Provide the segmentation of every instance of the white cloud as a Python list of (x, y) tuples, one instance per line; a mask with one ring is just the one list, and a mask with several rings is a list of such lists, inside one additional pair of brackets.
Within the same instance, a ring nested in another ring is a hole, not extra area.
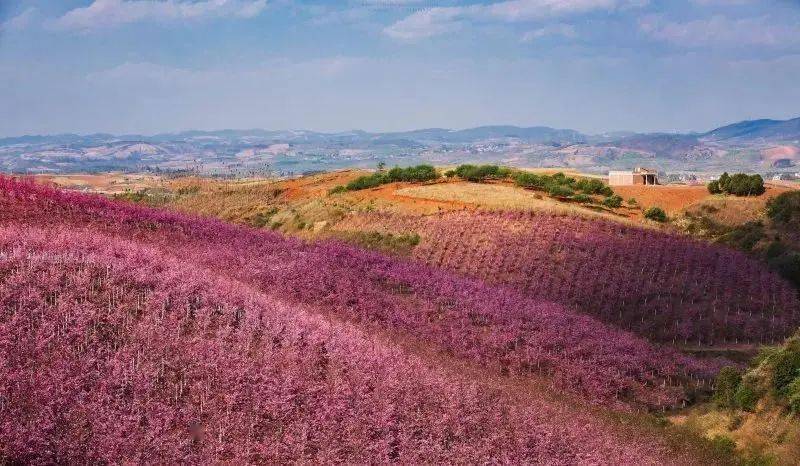
[(455, 31), (459, 29), (463, 26), (463, 22), (458, 19), (462, 16), (463, 8), (455, 7), (441, 7), (426, 9), (413, 14), (391, 25), (384, 29), (385, 34), (397, 40), (409, 41), (413, 41), (447, 33)]
[(36, 19), (38, 15), (38, 10), (33, 7), (28, 8), (18, 15), (8, 20), (0, 25), (0, 31), (11, 31), (22, 30), (30, 26)]
[(51, 27), (58, 30), (73, 30), (86, 31), (119, 26), (125, 24), (146, 21), (178, 21), (195, 20), (224, 17), (251, 18), (262, 12), (267, 6), (267, 0), (207, 0), (199, 1), (177, 0), (95, 0), (88, 6), (71, 10), (50, 23)]
[(714, 16), (710, 18), (683, 22), (673, 22), (663, 21), (660, 17), (650, 17), (642, 18), (639, 25), (641, 30), (652, 37), (667, 42), (688, 47), (721, 45), (728, 46), (771, 46), (775, 47), (796, 45), (800, 43), (800, 26), (793, 24), (783, 24), (766, 17), (732, 19), (722, 16)]
[(545, 19), (602, 10), (612, 10), (642, 6), (648, 3), (648, 0), (507, 0), (501, 2), (484, 5), (477, 5), (431, 8), (418, 11), (385, 28), (384, 33), (393, 38), (406, 41), (417, 40), (455, 31), (467, 24), (477, 22), (490, 23), (494, 22), (507, 23), (540, 21)]
[(557, 24), (548, 25), (540, 28), (525, 32), (520, 40), (523, 42), (530, 42), (548, 36), (559, 36), (571, 39), (577, 37), (576, 27), (568, 24), (559, 23)]

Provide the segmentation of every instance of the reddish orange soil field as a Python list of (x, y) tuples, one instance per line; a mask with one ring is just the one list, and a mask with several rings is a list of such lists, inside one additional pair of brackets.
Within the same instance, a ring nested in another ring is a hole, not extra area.
[(634, 198), (641, 207), (645, 209), (652, 206), (657, 206), (662, 208), (669, 214), (673, 214), (678, 212), (690, 205), (700, 201), (711, 196), (705, 186), (613, 186), (612, 189), (626, 200)]

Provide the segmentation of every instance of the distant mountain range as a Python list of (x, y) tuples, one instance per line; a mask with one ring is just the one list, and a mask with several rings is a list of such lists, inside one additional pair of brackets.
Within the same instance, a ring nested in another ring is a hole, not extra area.
[(567, 166), (602, 172), (612, 167), (628, 167), (639, 164), (677, 170), (696, 170), (739, 169), (743, 170), (790, 169), (800, 164), (800, 118), (789, 120), (760, 120), (739, 122), (702, 133), (640, 133), (624, 132), (590, 135), (573, 130), (545, 127), (487, 126), (458, 130), (432, 128), (398, 132), (368, 132), (359, 130), (331, 133), (302, 130), (273, 131), (260, 129), (204, 131), (189, 131), (151, 135), (73, 134), (20, 136), (0, 139), (0, 171), (24, 173), (125, 170), (195, 170), (202, 173), (260, 173), (266, 171), (283, 174), (353, 167), (373, 167), (379, 162), (402, 164), (427, 162), (443, 165), (467, 161), (500, 163), (542, 167)]
[(800, 117), (789, 120), (775, 120), (765, 119), (740, 122), (714, 129), (705, 133), (638, 133), (624, 132), (599, 135), (590, 135), (569, 129), (559, 129), (541, 126), (533, 127), (522, 127), (506, 125), (484, 126), (459, 130), (433, 128), (399, 132), (384, 132), (372, 133), (359, 130), (344, 132), (330, 133), (302, 130), (292, 131), (288, 130), (274, 131), (261, 129), (202, 131), (196, 130), (147, 136), (134, 134), (116, 135), (101, 133), (85, 135), (70, 134), (48, 135), (29, 135), (16, 137), (0, 138), (0, 146), (40, 144), (85, 144), (130, 141), (153, 143), (195, 141), (206, 139), (210, 141), (229, 140), (254, 140), (274, 142), (318, 143), (322, 142), (351, 144), (364, 143), (399, 143), (411, 145), (436, 143), (453, 144), (490, 140), (512, 139), (533, 143), (584, 143), (625, 144), (642, 148), (670, 151), (676, 148), (684, 148), (702, 141), (717, 142), (732, 140), (739, 142), (764, 141), (800, 141)]
[(796, 140), (800, 139), (800, 118), (786, 120), (776, 120), (764, 119), (748, 121), (744, 121), (721, 127), (713, 130), (703, 135), (706, 138), (717, 141), (734, 139), (748, 141), (761, 139), (766, 140)]

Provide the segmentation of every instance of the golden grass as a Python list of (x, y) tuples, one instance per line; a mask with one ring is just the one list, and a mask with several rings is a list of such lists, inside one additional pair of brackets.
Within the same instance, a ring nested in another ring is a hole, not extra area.
[(719, 224), (730, 226), (736, 226), (751, 221), (762, 219), (768, 200), (791, 189), (791, 187), (767, 184), (767, 192), (763, 196), (751, 197), (742, 197), (719, 195), (709, 196), (700, 201), (687, 206), (684, 210), (691, 213), (704, 215)]
[(460, 182), (450, 182), (404, 188), (396, 191), (396, 195), (414, 198), (470, 204), (476, 207), (494, 210), (517, 210), (562, 213), (590, 216), (598, 216), (624, 222), (628, 221), (627, 216), (630, 210), (626, 208), (618, 209), (619, 213), (604, 209), (586, 207), (578, 204), (560, 201), (549, 197), (545, 194), (532, 191), (506, 184), (495, 184)]
[(82, 190), (104, 194), (116, 194), (128, 191), (137, 191), (148, 188), (159, 187), (163, 181), (160, 176), (145, 174), (131, 174), (115, 172), (101, 174), (76, 174), (54, 175), (35, 175), (34, 178), (37, 182), (55, 185), (62, 188)]
[(772, 459), (777, 466), (795, 466), (800, 464), (800, 419), (787, 414), (780, 408), (760, 406), (756, 413), (734, 412), (713, 409), (709, 404), (695, 408), (684, 414), (669, 418), (674, 424), (684, 426), (710, 439), (716, 436), (725, 436), (736, 442), (738, 450), (746, 456), (756, 455)]

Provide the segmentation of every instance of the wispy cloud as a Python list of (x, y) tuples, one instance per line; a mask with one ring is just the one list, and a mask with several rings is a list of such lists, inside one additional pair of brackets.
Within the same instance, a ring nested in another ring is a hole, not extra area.
[(558, 23), (525, 32), (520, 40), (523, 42), (532, 42), (538, 39), (549, 36), (558, 36), (571, 39), (577, 37), (576, 27), (568, 24)]
[(413, 41), (443, 34), (457, 30), (468, 24), (475, 23), (508, 23), (541, 21), (546, 19), (603, 10), (612, 10), (642, 6), (648, 3), (648, 0), (509, 0), (485, 5), (477, 5), (430, 8), (416, 12), (383, 29), (385, 34), (395, 39), (407, 41)]
[(414, 41), (455, 31), (459, 29), (463, 26), (464, 8), (456, 7), (442, 7), (426, 9), (415, 13), (385, 28), (384, 33), (394, 39), (405, 41)]
[(0, 32), (7, 31), (16, 31), (25, 29), (32, 25), (37, 18), (39, 13), (35, 7), (29, 7), (16, 16), (0, 24)]
[(767, 46), (774, 47), (800, 45), (800, 27), (796, 24), (787, 24), (778, 22), (766, 16), (762, 17), (733, 19), (720, 15), (709, 18), (694, 20), (686, 22), (670, 22), (656, 16), (650, 16), (641, 20), (639, 24), (641, 30), (653, 38), (678, 45), (690, 47), (723, 45), (721, 46)]
[(95, 0), (88, 6), (71, 10), (62, 16), (50, 22), (51, 28), (58, 30), (69, 30), (88, 31), (115, 27), (126, 24), (147, 21), (157, 21), (162, 22), (196, 20), (225, 17), (242, 18), (252, 18), (261, 13), (267, 6), (267, 0), (207, 0), (199, 1), (177, 0)]

